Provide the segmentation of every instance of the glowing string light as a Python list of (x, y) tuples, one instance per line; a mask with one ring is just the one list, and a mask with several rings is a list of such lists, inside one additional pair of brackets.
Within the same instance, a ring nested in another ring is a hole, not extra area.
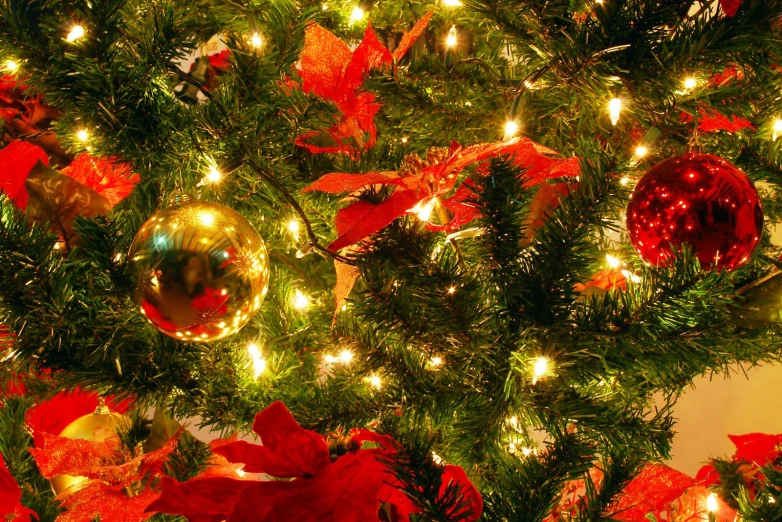
[(421, 200), (412, 208), (408, 212), (412, 213), (417, 215), (418, 219), (424, 222), (428, 222), (431, 217), (432, 212), (435, 204), (435, 200), (434, 198), (423, 204)]
[(517, 134), (519, 126), (516, 122), (512, 120), (508, 120), (505, 124), (504, 133), (504, 140), (508, 140), (512, 138)]
[(710, 493), (706, 500), (706, 508), (709, 513), (715, 513), (718, 509), (718, 504), (717, 495), (714, 493)]
[(354, 23), (361, 21), (365, 17), (365, 13), (363, 9), (358, 6), (355, 6), (352, 11), (350, 17), (350, 21)]
[(258, 49), (262, 47), (263, 45), (263, 40), (259, 33), (254, 33), (250, 38), (250, 43), (254, 48)]
[(11, 59), (7, 59), (4, 64), (4, 68), (7, 72), (12, 73), (16, 72), (19, 68), (19, 63), (15, 60)]
[(371, 387), (377, 390), (381, 389), (383, 385), (381, 378), (378, 375), (374, 374), (366, 378), (366, 380)]
[(353, 352), (347, 349), (343, 349), (340, 353), (338, 358), (340, 362), (344, 364), (348, 364), (353, 360), (354, 356)]
[(247, 347), (247, 352), (251, 360), (253, 367), (254, 376), (256, 379), (265, 371), (266, 367), (266, 362), (262, 355), (260, 350), (258, 346), (254, 343), (250, 343)]
[(622, 107), (622, 101), (618, 98), (612, 98), (609, 102), (609, 109), (610, 117), (612, 125), (616, 125), (618, 122), (620, 114)]
[(777, 118), (774, 122), (773, 127), (773, 140), (775, 140), (782, 136), (782, 120), (781, 118)]
[(636, 147), (635, 152), (635, 156), (639, 158), (641, 158), (645, 156), (648, 152), (648, 148), (642, 145), (640, 145)]
[(299, 236), (300, 226), (298, 220), (294, 219), (291, 219), (287, 224), (287, 228), (294, 238), (294, 239), (298, 240)]
[(443, 0), (443, 5), (447, 7), (459, 7), (463, 5), (463, 3), (459, 0)]
[(697, 81), (695, 78), (691, 77), (687, 77), (684, 81), (684, 88), (688, 90), (696, 89), (697, 85)]
[(447, 47), (455, 47), (457, 44), (457, 30), (455, 25), (452, 25), (448, 33), (446, 38), (446, 42), (445, 42)]
[(83, 143), (86, 143), (89, 139), (89, 133), (86, 129), (82, 129), (75, 133), (77, 134), (76, 135), (77, 139)]
[(309, 299), (301, 291), (297, 289), (294, 296), (293, 301), (293, 305), (295, 309), (301, 310), (307, 308), (309, 305)]
[(549, 358), (542, 356), (536, 359), (533, 368), (533, 377), (532, 384), (534, 385), (547, 373), (549, 364)]
[(79, 25), (74, 25), (71, 29), (69, 33), (67, 34), (66, 39), (69, 42), (74, 42), (81, 38), (85, 35), (85, 31), (83, 27)]
[(606, 254), (605, 258), (607, 263), (609, 267), (615, 269), (620, 267), (622, 263), (621, 260), (609, 254)]
[(213, 165), (208, 172), (205, 177), (208, 182), (213, 183), (217, 183), (221, 180), (223, 176), (221, 172)]

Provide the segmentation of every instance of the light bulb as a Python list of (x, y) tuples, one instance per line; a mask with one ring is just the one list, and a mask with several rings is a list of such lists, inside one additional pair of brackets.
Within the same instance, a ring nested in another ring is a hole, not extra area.
[(85, 31), (83, 27), (79, 25), (74, 25), (71, 29), (69, 33), (67, 34), (66, 39), (69, 42), (73, 42), (83, 37), (85, 33)]
[(710, 493), (707, 498), (706, 505), (707, 511), (711, 513), (715, 513), (718, 509), (718, 504), (717, 495), (714, 493)]
[(221, 172), (217, 168), (213, 166), (206, 175), (206, 180), (211, 183), (216, 183), (221, 180), (223, 176)]
[(350, 350), (346, 349), (345, 349), (340, 352), (339, 357), (339, 361), (344, 364), (348, 364), (353, 360), (354, 356), (354, 355)]
[(298, 220), (294, 219), (291, 219), (287, 224), (287, 228), (294, 238), (298, 240), (300, 228)]
[(321, 6), (322, 11), (326, 11), (330, 8), (329, 7), (327, 3), (323, 3)]
[(635, 156), (639, 158), (643, 157), (648, 153), (648, 149), (644, 146), (640, 145), (636, 147), (635, 152)]
[(83, 143), (87, 142), (89, 138), (89, 133), (86, 129), (82, 129), (78, 131), (77, 130), (76, 135), (77, 139)]
[(508, 140), (514, 137), (518, 131), (518, 125), (514, 120), (509, 120), (505, 123), (504, 136), (504, 140)]
[(456, 289), (454, 286), (452, 286), (448, 288), (448, 294), (452, 294), (451, 295), (455, 293)]
[(16, 72), (19, 68), (19, 63), (13, 59), (9, 59), (5, 61), (4, 66), (5, 70), (11, 73), (12, 73)]
[(432, 199), (427, 202), (422, 204), (422, 201), (420, 201), (412, 208), (408, 212), (416, 214), (421, 221), (428, 222), (431, 216), (435, 202), (435, 199)]
[(620, 183), (623, 187), (624, 186), (628, 185), (631, 180), (630, 178), (625, 176), (620, 179)]
[(365, 16), (365, 13), (363, 9), (358, 6), (355, 6), (352, 11), (350, 17), (351, 22), (358, 22), (362, 20)]
[(609, 254), (606, 254), (605, 259), (606, 257), (606, 261), (610, 268), (614, 268), (614, 269), (618, 268), (622, 264), (621, 260)]
[(442, 365), (443, 364), (443, 360), (440, 356), (435, 356), (430, 359), (429, 364), (432, 367), (438, 367)]
[(401, 137), (401, 143), (406, 144), (408, 142), (408, 138), (407, 137), (403, 137), (402, 139)]
[(443, 0), (443, 5), (449, 7), (459, 7), (463, 5), (461, 1), (459, 0)]
[(622, 106), (622, 101), (618, 98), (612, 98), (609, 103), (609, 111), (612, 125), (616, 125), (618, 122)]
[(775, 140), (779, 138), (779, 136), (782, 136), (782, 119), (778, 118), (774, 120), (773, 131), (773, 140)]
[(695, 78), (691, 77), (687, 77), (684, 81), (684, 88), (688, 90), (690, 90), (695, 89), (697, 85), (697, 81)]
[(250, 44), (257, 49), (262, 47), (263, 43), (263, 40), (259, 33), (254, 33), (250, 38)]
[(301, 291), (297, 289), (294, 296), (293, 303), (294, 308), (301, 310), (307, 308), (309, 304), (309, 299)]
[(533, 372), (533, 376), (532, 385), (536, 384), (546, 373), (548, 370), (549, 358), (542, 356), (536, 359), (534, 363)]
[(455, 47), (457, 44), (457, 30), (455, 25), (452, 25), (448, 33), (446, 38), (446, 42), (445, 42), (447, 47)]
[(266, 367), (266, 362), (262, 355), (260, 350), (258, 346), (254, 343), (250, 343), (247, 347), (247, 352), (250, 358), (253, 365), (254, 376), (256, 379), (265, 371)]
[(366, 378), (367, 381), (371, 387), (378, 390), (382, 388), (382, 382), (381, 378), (377, 375), (372, 375)]

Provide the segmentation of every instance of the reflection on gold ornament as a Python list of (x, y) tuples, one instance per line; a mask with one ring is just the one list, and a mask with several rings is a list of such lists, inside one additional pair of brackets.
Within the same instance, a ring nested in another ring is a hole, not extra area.
[[(94, 413), (85, 415), (75, 420), (64, 429), (58, 436), (78, 440), (89, 440), (95, 442), (103, 442), (107, 439), (117, 436), (117, 431), (121, 428), (128, 428), (131, 419), (120, 414), (111, 412), (105, 405), (100, 405)], [(81, 488), (88, 479), (84, 477), (62, 474), (51, 478), (50, 483), (56, 495), (64, 497), (69, 495)]]
[(264, 242), (253, 226), (240, 214), (229, 208), (213, 202), (181, 200), (158, 212), (145, 223), (135, 237), (131, 245), (128, 258), (137, 279), (135, 299), (142, 313), (153, 326), (164, 334), (183, 341), (204, 342), (223, 338), (236, 332), (247, 324), (260, 307), (268, 288), (269, 262)]

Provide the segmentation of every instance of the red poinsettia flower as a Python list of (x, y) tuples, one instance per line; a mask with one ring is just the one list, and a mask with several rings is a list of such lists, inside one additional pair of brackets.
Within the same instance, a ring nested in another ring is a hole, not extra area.
[(302, 90), (335, 103), (341, 114), (340, 120), (327, 130), (325, 136), (316, 130), (296, 138), (296, 144), (313, 153), (339, 153), (354, 154), (359, 150), (372, 148), (376, 140), (374, 117), (380, 109), (380, 104), (376, 103), (374, 94), (360, 91), (361, 85), (369, 72), (383, 67), (402, 57), (425, 29), (433, 13), (431, 10), (406, 34), (393, 54), (381, 44), (369, 23), (363, 39), (355, 51), (351, 52), (350, 47), (329, 31), (317, 24), (310, 25), (305, 32), (305, 45), (301, 57), (299, 73), (302, 79)]
[(80, 154), (72, 161), (70, 165), (62, 169), (62, 173), (90, 188), (107, 199), (112, 208), (131, 193), (139, 178), (138, 174), (134, 173), (128, 163), (122, 163), (116, 157), (100, 158), (95, 158), (85, 154)]
[(627, 283), (624, 270), (620, 269), (607, 269), (598, 271), (594, 274), (591, 280), (586, 283), (577, 283), (574, 287), (576, 291), (583, 292), (590, 288), (595, 288), (607, 291), (617, 289), (626, 290)]
[(25, 507), (21, 503), (21, 489), (14, 478), (7, 469), (4, 458), (0, 454), (0, 518), (7, 521), (30, 522), (31, 516), (38, 520), (39, 518), (35, 512)]
[[(534, 185), (552, 177), (575, 176), (580, 172), (577, 158), (559, 159), (554, 151), (525, 138), (516, 138), (508, 141), (474, 145), (466, 148), (453, 142), (444, 160), (424, 167), (407, 176), (395, 171), (360, 174), (336, 173), (326, 174), (302, 191), (320, 191), (334, 194), (354, 192), (371, 185), (382, 185), (396, 188), (389, 198), (377, 205), (360, 199), (337, 212), (336, 225), (339, 238), (329, 245), (329, 249), (335, 251), (358, 242), (377, 232), (402, 215), (409, 213), (419, 213), (426, 208), (430, 209), (437, 199), (453, 190), (459, 173), (468, 165), (501, 155), (513, 155), (513, 161), (523, 169), (529, 185)], [(449, 223), (441, 223), (441, 229), (453, 230), (477, 216), (478, 212), (474, 206), (464, 203), (469, 197), (470, 184), (462, 184), (459, 190), (451, 197), (442, 202), (455, 216)]]
[[(301, 522), (365, 522), (378, 521), (379, 502), (393, 502), (399, 513), (412, 513), (416, 510), (409, 498), (393, 486), (394, 477), (379, 456), (384, 452), (394, 451), (395, 443), (389, 438), (363, 431), (364, 440), (383, 441), (381, 447), (350, 452), (332, 461), (327, 444), (319, 434), (301, 428), (281, 402), (276, 402), (257, 415), (252, 429), (260, 436), (263, 445), (259, 446), (242, 441), (226, 443), (213, 450), (231, 462), (243, 463), (245, 471), (268, 474), (284, 480), (250, 482), (228, 477), (199, 476), (184, 483), (164, 477), (161, 497), (150, 505), (148, 510), (181, 515), (192, 521), (220, 521), (235, 522), (251, 520), (266, 522), (295, 520)], [(480, 515), (481, 503), (480, 496), (464, 475), (452, 468), (443, 472), (443, 487), (459, 487), (465, 501), (458, 509), (465, 514), (464, 520), (476, 520)]]
[(37, 146), (21, 140), (15, 140), (0, 151), (0, 188), (14, 203), (17, 208), (26, 209), (29, 197), (25, 186), (25, 182), (30, 172), (39, 160), (45, 165), (49, 164), (49, 159), (44, 150)]
[[(723, 114), (716, 109), (711, 107), (703, 106), (699, 112), (698, 117), (698, 123), (697, 127), (699, 131), (708, 133), (722, 131), (733, 133), (744, 129), (757, 130), (754, 126), (748, 119), (735, 115), (727, 116)], [(680, 117), (683, 122), (688, 123), (693, 121), (693, 117), (687, 113), (682, 112)]]
[(661, 513), (667, 510), (672, 502), (679, 498), (689, 488), (695, 485), (696, 481), (687, 475), (664, 465), (649, 463), (642, 470), (625, 488), (619, 498), (613, 510), (612, 519), (628, 522), (640, 522), (647, 521), (650, 513), (658, 520), (663, 520)]
[(74, 492), (67, 494), (62, 503), (68, 510), (58, 516), (57, 522), (79, 522), (99, 518), (103, 520), (124, 520), (130, 522), (141, 522), (153, 515), (145, 510), (160, 494), (153, 486), (153, 480), (164, 476), (163, 469), (170, 455), (177, 447), (181, 431), (160, 448), (137, 456), (124, 446), (117, 435), (113, 434), (101, 441), (70, 439), (44, 433), (42, 446), (30, 449), (42, 475), (48, 479), (61, 474), (88, 478), (87, 483)]

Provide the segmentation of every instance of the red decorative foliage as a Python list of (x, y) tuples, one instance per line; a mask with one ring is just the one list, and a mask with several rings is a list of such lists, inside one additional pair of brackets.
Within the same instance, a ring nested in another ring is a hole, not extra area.
[(28, 200), (28, 194), (25, 186), (25, 182), (32, 169), (39, 160), (48, 166), (49, 161), (48, 157), (43, 149), (30, 143), (20, 140), (14, 140), (7, 146), (0, 150), (0, 190), (4, 191), (14, 203), (16, 207), (22, 209), (26, 208)]
[[(713, 108), (704, 106), (698, 114), (698, 130), (705, 132), (713, 132), (724, 131), (732, 133), (745, 129), (755, 130), (754, 126), (749, 120), (735, 115), (727, 116)], [(682, 121), (686, 123), (693, 120), (692, 116), (682, 111), (681, 116)]]
[[(95, 392), (86, 392), (77, 388), (71, 392), (65, 391), (61, 392), (50, 399), (42, 401), (26, 412), (26, 424), (33, 432), (37, 439), (42, 432), (56, 435), (60, 433), (72, 422), (80, 417), (94, 412), (99, 404), (99, 395)], [(130, 398), (117, 403), (112, 396), (109, 396), (106, 401), (111, 410), (118, 413), (125, 413), (132, 406), (133, 402)]]
[(743, 0), (720, 0), (720, 5), (725, 12), (728, 17), (733, 17), (737, 12)]
[[(456, 142), (452, 143), (447, 157), (444, 161), (426, 166), (409, 176), (402, 176), (397, 172), (372, 172), (365, 174), (334, 173), (325, 175), (302, 191), (318, 191), (333, 193), (354, 192), (370, 185), (381, 185), (398, 187), (388, 199), (378, 204), (359, 200), (340, 210), (337, 216), (338, 239), (328, 246), (333, 251), (356, 243), (377, 232), (402, 215), (413, 212), (413, 207), (429, 203), (433, 198), (439, 198), (454, 189), (459, 174), (466, 166), (498, 156), (509, 155), (518, 166), (524, 169), (524, 178), (530, 187), (552, 177), (573, 176), (579, 174), (578, 158), (561, 159), (549, 157), (557, 153), (552, 150), (525, 138), (516, 138), (509, 141), (479, 144), (464, 148)], [(463, 186), (451, 197), (441, 202), (454, 213), (450, 222), (441, 224), (434, 229), (454, 230), (479, 215), (477, 208), (470, 205), (472, 185)]]
[(638, 476), (631, 481), (624, 490), (614, 510), (613, 519), (628, 522), (647, 522), (647, 514), (653, 514), (661, 521), (660, 513), (667, 509), (670, 503), (677, 499), (689, 488), (696, 484), (695, 480), (685, 474), (661, 464), (647, 464)]
[[(292, 521), (305, 522), (377, 522), (380, 502), (392, 502), (401, 522), (416, 511), (414, 504), (397, 486), (396, 480), (382, 458), (398, 451), (399, 446), (390, 438), (362, 430), (352, 437), (355, 442), (371, 441), (381, 446), (370, 449), (360, 449), (331, 460), (328, 447), (322, 437), (315, 433), (301, 428), (282, 404), (278, 401), (257, 415), (253, 429), (261, 437), (262, 446), (239, 442), (222, 444), (213, 450), (230, 461), (243, 462), (247, 471), (266, 472), (276, 477), (294, 479), (250, 482), (224, 477), (199, 476), (183, 484), (164, 477), (162, 495), (147, 510), (183, 515), (190, 521), (220, 521), (235, 522), (251, 520), (262, 522)], [(459, 467), (446, 466), (443, 473), (443, 488), (457, 487), (464, 502), (456, 508), (469, 521), (478, 520), (482, 506), (480, 496)]]
[(74, 492), (63, 500), (63, 505), (67, 510), (57, 517), (56, 522), (84, 522), (98, 519), (109, 521), (141, 522), (150, 518), (155, 513), (146, 513), (146, 509), (153, 501), (159, 497), (160, 493), (152, 489), (146, 489), (131, 497), (121, 490), (112, 489), (99, 481), (95, 481)]
[(296, 139), (296, 144), (313, 153), (342, 153), (354, 155), (360, 150), (372, 148), (376, 140), (376, 129), (374, 117), (380, 109), (380, 104), (376, 103), (374, 94), (359, 91), (364, 79), (373, 70), (383, 68), (402, 56), (427, 25), (432, 13), (430, 11), (405, 37), (393, 56), (381, 43), (369, 23), (363, 39), (353, 53), (346, 43), (318, 24), (311, 24), (305, 32), (305, 45), (301, 57), (299, 73), (302, 79), (302, 88), (304, 92), (313, 94), (335, 103), (341, 115), (339, 120), (324, 133), (316, 131), (303, 134)]
[(744, 461), (759, 466), (764, 466), (781, 455), (782, 455), (782, 435), (772, 435), (760, 433), (751, 433), (743, 435), (728, 435), (729, 439), (733, 442), (737, 449), (732, 459), (738, 461)]
[(433, 15), (434, 10), (430, 10), (418, 21), (410, 31), (405, 33), (396, 49), (393, 51), (393, 59), (398, 62), (410, 48), (426, 29)]
[(227, 71), (230, 65), (229, 59), (231, 52), (228, 48), (218, 53), (215, 53), (208, 56), (208, 59), (211, 66), (221, 71)]
[(130, 194), (140, 177), (132, 171), (130, 164), (120, 162), (117, 158), (112, 157), (106, 158), (94, 158), (86, 154), (79, 154), (68, 167), (62, 169), (62, 173), (95, 191), (107, 199), (112, 207), (121, 201)]
[(0, 455), (0, 518), (7, 520), (11, 520), (21, 522), (30, 522), (30, 517), (39, 518), (35, 512), (21, 505), (21, 490), (14, 478), (7, 469), (4, 458)]
[(588, 288), (592, 287), (608, 291), (615, 289), (626, 290), (626, 278), (622, 269), (607, 269), (598, 271), (589, 282), (582, 284), (575, 284), (575, 290), (582, 292)]

